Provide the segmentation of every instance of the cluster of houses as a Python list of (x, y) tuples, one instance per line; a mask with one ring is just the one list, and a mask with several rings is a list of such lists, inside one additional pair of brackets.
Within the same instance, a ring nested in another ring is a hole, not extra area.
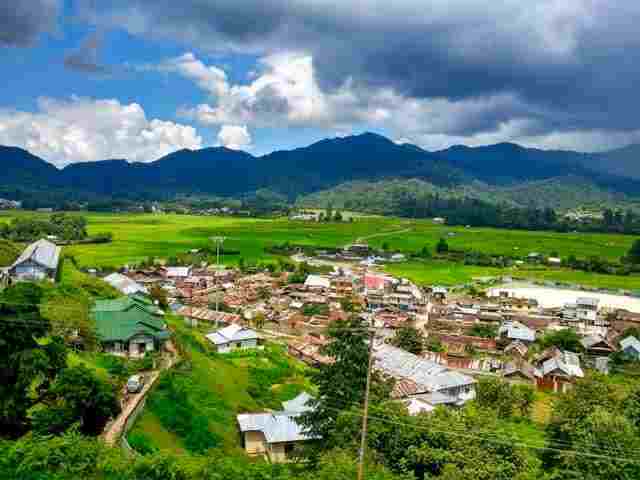
[[(449, 292), (444, 287), (420, 288), (411, 282), (378, 272), (356, 261), (351, 268), (337, 267), (327, 274), (309, 274), (301, 284), (298, 276), (287, 272), (272, 274), (263, 272), (246, 274), (234, 269), (220, 269), (209, 266), (156, 266), (140, 269), (125, 269), (102, 278), (122, 294), (119, 299), (95, 301), (91, 313), (102, 350), (117, 355), (136, 357), (163, 350), (170, 337), (164, 313), (149, 294), (158, 288), (163, 290), (173, 313), (183, 317), (189, 325), (204, 327), (211, 349), (223, 354), (239, 350), (260, 348), (265, 335), (286, 337), (289, 355), (315, 366), (334, 361), (322, 352), (328, 341), (323, 332), (333, 322), (355, 314), (361, 315), (376, 331), (373, 353), (373, 369), (395, 380), (392, 397), (405, 405), (411, 414), (433, 411), (437, 406), (459, 406), (475, 397), (476, 375), (489, 373), (515, 383), (527, 383), (541, 389), (564, 392), (591, 367), (607, 373), (609, 356), (618, 351), (640, 361), (640, 339), (620, 334), (630, 327), (640, 327), (640, 314), (620, 309), (613, 311), (603, 309), (597, 298), (586, 295), (559, 307), (543, 308), (536, 300), (509, 296), (449, 299)], [(313, 405), (306, 393), (273, 412), (244, 413), (236, 417), (245, 450), (251, 455), (267, 456), (273, 462), (286, 461), (299, 443), (310, 440), (295, 419)], [(61, 249), (44, 238), (28, 246), (14, 263), (1, 272), (6, 281), (56, 279)], [(430, 344), (437, 344), (441, 347), (416, 355), (391, 345), (389, 340), (402, 326), (412, 326), (422, 331)], [(531, 346), (544, 334), (572, 327), (581, 336), (582, 352), (578, 353), (552, 347), (540, 352)], [(361, 258), (369, 254), (368, 246), (356, 244), (347, 248), (343, 255)]]

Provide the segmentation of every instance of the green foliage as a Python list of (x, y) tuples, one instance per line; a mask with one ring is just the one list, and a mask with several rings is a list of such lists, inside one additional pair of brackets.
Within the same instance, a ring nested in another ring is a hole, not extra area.
[(441, 237), (438, 242), (436, 246), (436, 252), (439, 254), (447, 253), (449, 250), (449, 246), (447, 242), (444, 238)]
[(44, 407), (35, 411), (32, 420), (33, 431), (40, 434), (59, 434), (65, 431), (77, 422), (79, 426), (79, 431), (85, 435), (96, 436), (100, 434), (109, 419), (116, 416), (120, 413), (120, 406), (114, 390), (114, 386), (98, 378), (93, 372), (83, 365), (79, 365), (74, 367), (62, 369), (42, 400)]
[(267, 348), (262, 353), (257, 361), (251, 363), (248, 368), (249, 376), (249, 383), (247, 391), (255, 401), (269, 408), (276, 409), (281, 408), (281, 398), (273, 388), (274, 385), (278, 385), (284, 382), (295, 373), (294, 368), (283, 354), (274, 348)]
[(498, 330), (497, 326), (493, 325), (485, 324), (474, 324), (471, 329), (466, 333), (471, 336), (475, 336), (485, 338), (494, 338), (498, 335)]
[(59, 239), (67, 241), (83, 239), (87, 237), (87, 233), (86, 228), (87, 222), (85, 217), (63, 213), (56, 213), (46, 219), (23, 217), (14, 218), (8, 225), (2, 233), (5, 237), (15, 241), (34, 241), (49, 235), (56, 235)]
[(302, 314), (306, 316), (315, 316), (313, 315), (325, 316), (329, 314), (329, 306), (326, 304), (308, 303), (303, 306), (302, 310)]
[(19, 283), (1, 292), (0, 298), (0, 370), (2, 377), (0, 384), (0, 435), (12, 437), (21, 435), (30, 428), (28, 414), (29, 409), (38, 403), (41, 395), (44, 394), (66, 363), (66, 351), (61, 338), (54, 338), (47, 342), (39, 342), (38, 339), (45, 336), (49, 330), (49, 323), (40, 316), (38, 305), (43, 295), (42, 287), (31, 283)]
[(499, 417), (510, 417), (516, 414), (526, 417), (530, 415), (535, 395), (533, 388), (529, 385), (512, 385), (498, 378), (492, 377), (480, 377), (476, 389), (476, 401), (481, 407), (494, 409), (497, 413)]
[(636, 239), (638, 240), (635, 240), (630, 249), (627, 255), (627, 258), (630, 263), (636, 264), (640, 264), (640, 239)]
[[(329, 342), (320, 352), (334, 359), (333, 363), (321, 365), (311, 376), (312, 380), (317, 389), (317, 396), (312, 402), (314, 409), (300, 416), (300, 423), (309, 434), (325, 440), (315, 446), (320, 450), (326, 450), (333, 446), (329, 440), (332, 434), (340, 412), (363, 403), (367, 374), (369, 353), (368, 346), (368, 333), (366, 324), (356, 315), (346, 320), (333, 321), (328, 330)], [(372, 398), (387, 399), (391, 391), (391, 385), (383, 381), (376, 371), (372, 376)]]
[(142, 432), (136, 431), (127, 434), (127, 440), (130, 446), (137, 452), (144, 455), (152, 454), (157, 452), (158, 448), (154, 445), (152, 440), (147, 435)]
[(415, 328), (410, 326), (404, 326), (396, 330), (395, 334), (391, 342), (395, 346), (414, 354), (419, 355), (421, 354), (424, 348), (425, 340), (423, 333)]
[(543, 348), (548, 348), (552, 346), (555, 346), (563, 350), (566, 350), (578, 353), (583, 351), (583, 347), (581, 343), (581, 339), (574, 329), (570, 328), (547, 333), (536, 342)]
[(147, 406), (160, 420), (163, 426), (183, 439), (186, 447), (193, 453), (201, 453), (221, 445), (221, 439), (209, 429), (209, 419), (201, 413), (198, 405), (192, 403), (188, 392), (192, 380), (187, 377), (181, 377), (179, 372), (172, 371), (163, 373), (156, 387), (154, 394), (150, 396), (147, 402)]
[(154, 285), (149, 289), (149, 294), (151, 297), (158, 305), (161, 309), (166, 310), (169, 308), (167, 292), (162, 288), (158, 285)]

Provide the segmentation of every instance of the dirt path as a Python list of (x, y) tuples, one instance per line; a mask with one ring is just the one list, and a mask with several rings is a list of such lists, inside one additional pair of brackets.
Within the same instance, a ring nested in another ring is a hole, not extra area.
[(169, 369), (175, 364), (177, 357), (174, 349), (168, 348), (174, 354), (169, 358), (168, 363), (158, 370), (147, 373), (147, 380), (143, 388), (139, 393), (128, 396), (127, 401), (120, 414), (116, 419), (108, 424), (103, 432), (102, 437), (108, 445), (113, 446), (117, 444), (121, 436), (129, 418), (139, 405), (144, 399), (163, 371)]
[(361, 243), (372, 238), (382, 237), (387, 236), (404, 233), (410, 232), (413, 228), (412, 227), (408, 227), (403, 229), (389, 232), (383, 232), (377, 233), (362, 237), (357, 238), (354, 243)]

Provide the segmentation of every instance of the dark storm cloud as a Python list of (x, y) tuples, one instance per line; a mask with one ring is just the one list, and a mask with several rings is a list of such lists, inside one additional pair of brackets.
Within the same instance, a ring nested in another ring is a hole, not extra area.
[(103, 39), (103, 35), (99, 32), (94, 32), (87, 37), (82, 43), (79, 48), (74, 51), (67, 54), (64, 58), (64, 64), (68, 69), (84, 73), (99, 75), (106, 75), (112, 70), (108, 67), (99, 63), (99, 51), (102, 45)]
[(0, 3), (0, 45), (23, 47), (32, 45), (38, 38), (41, 33), (54, 31), (57, 18), (61, 5), (60, 0), (5, 0)]
[[(635, 87), (640, 81), (640, 69), (633, 59), (640, 46), (640, 3), (635, 0), (546, 0), (489, 2), (476, 0), (396, 0), (392, 2), (334, 0), (181, 0), (116, 0), (109, 8), (87, 9), (82, 12), (95, 22), (123, 26), (133, 33), (171, 38), (203, 49), (249, 51), (264, 54), (284, 50), (302, 50), (312, 53), (320, 87), (327, 90), (337, 88), (349, 78), (357, 88), (392, 88), (406, 97), (457, 100), (512, 95), (519, 100), (485, 115), (488, 126), (523, 115), (535, 118), (537, 129), (560, 130), (600, 129), (625, 130), (638, 128), (636, 112), (639, 106)], [(482, 130), (483, 115), (476, 115), (468, 124), (451, 125), (451, 131), (458, 133)]]

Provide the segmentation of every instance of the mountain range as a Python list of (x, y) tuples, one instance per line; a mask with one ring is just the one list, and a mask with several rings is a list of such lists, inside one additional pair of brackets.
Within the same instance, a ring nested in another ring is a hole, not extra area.
[(110, 197), (139, 194), (148, 196), (186, 194), (207, 194), (221, 196), (239, 196), (263, 188), (282, 193), (290, 199), (330, 189), (349, 182), (365, 181), (370, 182), (404, 179), (416, 179), (442, 189), (463, 191), (471, 185), (481, 185), (490, 189), (525, 191), (533, 190), (531, 197), (535, 201), (535, 186), (541, 184), (568, 185), (586, 185), (609, 196), (640, 197), (640, 166), (636, 160), (640, 152), (640, 146), (635, 145), (604, 153), (584, 153), (526, 148), (512, 143), (503, 143), (479, 147), (454, 146), (444, 150), (432, 152), (410, 144), (398, 144), (373, 132), (359, 135), (322, 140), (306, 147), (285, 151), (278, 151), (258, 157), (246, 152), (219, 147), (177, 151), (149, 163), (131, 163), (121, 159), (71, 164), (61, 169), (21, 148), (0, 146), (0, 192), (72, 190), (77, 196), (83, 194)]

